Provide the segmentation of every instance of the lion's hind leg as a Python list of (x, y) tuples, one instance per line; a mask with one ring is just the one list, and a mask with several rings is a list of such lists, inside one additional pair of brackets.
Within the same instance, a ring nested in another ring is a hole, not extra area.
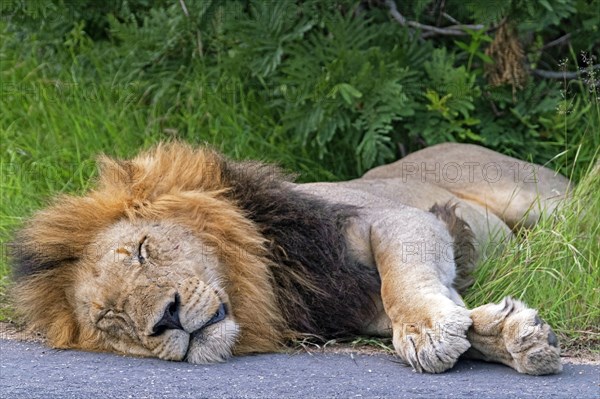
[(534, 226), (542, 215), (549, 215), (561, 204), (571, 190), (569, 180), (548, 168), (507, 156), (477, 145), (453, 143), (442, 143), (413, 153), (394, 163), (375, 168), (365, 174), (362, 179), (398, 178), (407, 181), (426, 182), (445, 189), (464, 201), (489, 210), (511, 227), (521, 226), (530, 227)]
[(535, 310), (527, 307), (521, 302), (507, 297), (498, 304), (489, 304), (478, 307), (471, 311), (471, 318), (473, 322), (468, 335), (472, 348), (466, 353), (467, 357), (477, 358), (488, 361), (500, 362), (513, 368), (520, 372), (535, 375), (553, 374), (561, 371), (560, 350), (557, 337), (547, 323), (541, 320)]

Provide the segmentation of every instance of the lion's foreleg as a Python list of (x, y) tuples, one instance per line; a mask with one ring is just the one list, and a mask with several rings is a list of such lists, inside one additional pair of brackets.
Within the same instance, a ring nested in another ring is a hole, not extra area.
[(465, 355), (468, 357), (502, 363), (511, 367), (522, 373), (537, 375), (550, 374), (560, 372), (562, 368), (560, 360), (560, 349), (556, 336), (548, 325), (539, 318), (536, 311), (525, 306), (522, 302), (510, 298), (506, 298), (498, 304), (489, 304), (475, 308), (471, 312), (473, 324), (469, 330), (468, 337), (472, 347)]
[(371, 230), (371, 245), (382, 281), (381, 295), (385, 311), (391, 321), (394, 347), (399, 356), (417, 371), (437, 373), (447, 370), (453, 366), (461, 355), (470, 347), (467, 337), (467, 332), (471, 324), (468, 310), (457, 302), (451, 284), (454, 274), (454, 265), (452, 257), (440, 257), (440, 249), (444, 242), (449, 242), (446, 231), (438, 228), (437, 221), (425, 215), (417, 215), (418, 226), (406, 226), (406, 219), (391, 220), (388, 215), (387, 220), (375, 224)]

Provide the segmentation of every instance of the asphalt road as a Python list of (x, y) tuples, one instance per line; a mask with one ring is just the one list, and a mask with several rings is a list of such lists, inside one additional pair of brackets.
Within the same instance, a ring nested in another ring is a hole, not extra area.
[(504, 366), (471, 361), (461, 361), (452, 371), (439, 375), (416, 374), (410, 369), (397, 363), (393, 356), (382, 355), (317, 353), (273, 354), (235, 358), (226, 363), (209, 365), (194, 365), (150, 359), (138, 359), (106, 354), (52, 350), (35, 343), (0, 339), (0, 398), (260, 398), (440, 398), (600, 398), (600, 366), (566, 364), (561, 375), (534, 377), (520, 374)]

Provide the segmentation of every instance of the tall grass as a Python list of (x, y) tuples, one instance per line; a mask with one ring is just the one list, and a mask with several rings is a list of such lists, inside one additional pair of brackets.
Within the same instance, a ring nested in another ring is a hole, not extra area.
[[(541, 314), (562, 337), (564, 346), (574, 348), (581, 347), (598, 350), (600, 346), (600, 148), (596, 146), (586, 153), (588, 165), (585, 169), (575, 170), (571, 167), (571, 179), (576, 175), (583, 176), (572, 192), (570, 198), (559, 211), (550, 217), (542, 219), (533, 229), (520, 231), (518, 240), (513, 241), (500, 256), (490, 258), (476, 270), (476, 285), (471, 288), (466, 298), (469, 304), (475, 306), (492, 301), (497, 301), (507, 295), (514, 296), (539, 309)], [(585, 103), (587, 126), (576, 138), (565, 137), (565, 141), (580, 140), (580, 146), (587, 146), (600, 140), (600, 92), (596, 73), (590, 69), (590, 78), (585, 82), (577, 82), (582, 96), (577, 99)], [(564, 81), (565, 108), (557, 110), (565, 113), (573, 100), (568, 98), (568, 83)], [(579, 150), (571, 161), (576, 164)]]
[(469, 290), (466, 300), (472, 306), (498, 301), (505, 296), (513, 296), (540, 310), (541, 316), (562, 336), (563, 346), (570, 347), (582, 346), (597, 349), (600, 342), (600, 253), (600, 214), (600, 163), (595, 168), (591, 169), (575, 189), (570, 200), (556, 214), (542, 220), (533, 229), (524, 231), (499, 256), (487, 259), (476, 271), (476, 284)]

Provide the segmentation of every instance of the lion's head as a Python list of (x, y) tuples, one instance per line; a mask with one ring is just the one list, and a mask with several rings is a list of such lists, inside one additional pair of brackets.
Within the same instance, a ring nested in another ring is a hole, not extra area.
[(157, 357), (170, 360), (187, 360), (194, 363), (202, 363), (222, 360), (230, 355), (237, 336), (239, 327), (227, 310), (232, 306), (223, 285), (224, 276), (214, 250), (205, 244), (188, 229), (173, 223), (161, 221), (120, 221), (97, 236), (93, 246), (82, 257), (75, 277), (73, 299), (76, 304), (75, 317), (80, 329), (92, 331), (111, 349), (121, 353)]
[(18, 236), (14, 251), (16, 283), (14, 302), (30, 326), (45, 333), (50, 343), (56, 347), (115, 352), (197, 363), (223, 360), (232, 354), (274, 350), (281, 345), (286, 328), (271, 287), (264, 240), (255, 226), (226, 195), (228, 188), (222, 181), (220, 170), (223, 160), (216, 152), (175, 144), (160, 146), (129, 161), (102, 160), (98, 188), (81, 197), (63, 196), (53, 205), (35, 215)]

